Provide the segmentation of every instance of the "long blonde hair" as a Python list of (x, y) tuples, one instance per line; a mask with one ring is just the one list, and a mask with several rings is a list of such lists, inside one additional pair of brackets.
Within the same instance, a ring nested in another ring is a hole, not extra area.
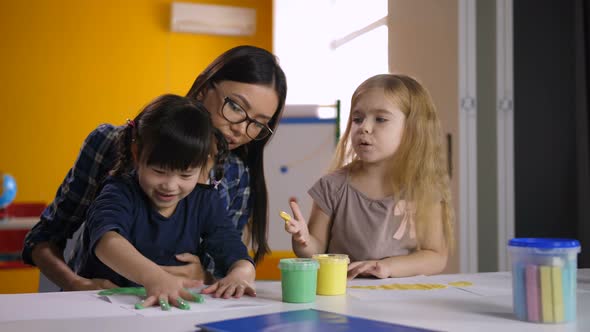
[[(402, 139), (399, 146), (391, 160), (387, 179), (391, 185), (392, 192), (401, 192), (406, 200), (415, 204), (415, 219), (419, 245), (423, 242), (428, 213), (427, 208), (440, 201), (442, 209), (443, 225), (443, 230), (446, 246), (451, 250), (454, 246), (454, 235), (453, 231), (454, 213), (451, 198), (447, 165), (442, 142), (442, 131), (439, 119), (433, 102), (427, 90), (413, 78), (404, 75), (390, 74), (382, 74), (371, 77), (363, 82), (355, 91), (351, 100), (351, 109), (363, 94), (372, 89), (383, 89), (386, 97), (400, 109), (406, 117)], [(362, 162), (352, 148), (351, 137), (351, 129), (352, 117), (349, 117), (345, 131), (337, 146), (330, 169), (332, 171), (344, 168), (354, 169)]]

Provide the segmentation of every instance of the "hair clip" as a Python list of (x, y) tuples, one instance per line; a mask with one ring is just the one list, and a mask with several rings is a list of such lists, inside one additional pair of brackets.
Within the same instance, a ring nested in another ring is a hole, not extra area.
[(218, 189), (218, 186), (221, 182), (221, 180), (213, 180), (212, 183), (214, 187), (214, 189)]
[(129, 127), (134, 128), (135, 126), (135, 121), (130, 119), (127, 119), (126, 122)]

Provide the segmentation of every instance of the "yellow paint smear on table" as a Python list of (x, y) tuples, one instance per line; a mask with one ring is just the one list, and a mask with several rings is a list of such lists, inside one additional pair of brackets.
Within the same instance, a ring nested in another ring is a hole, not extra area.
[[(410, 284), (394, 283), (392, 284), (377, 285), (367, 286), (351, 286), (348, 288), (359, 289), (382, 290), (425, 290), (444, 289), (449, 287), (444, 284), (424, 284), (422, 283)], [(448, 285), (459, 287), (465, 287), (472, 286), (473, 283), (465, 281), (449, 282)]]
[(422, 290), (443, 289), (449, 287), (443, 284), (399, 284), (395, 283), (393, 284), (378, 285), (370, 286), (352, 286), (348, 288), (362, 289), (366, 289), (379, 290), (383, 289), (390, 290)]
[(455, 282), (449, 282), (448, 284), (452, 286), (459, 287), (464, 287), (473, 286), (473, 284), (472, 282), (464, 281), (459, 281)]

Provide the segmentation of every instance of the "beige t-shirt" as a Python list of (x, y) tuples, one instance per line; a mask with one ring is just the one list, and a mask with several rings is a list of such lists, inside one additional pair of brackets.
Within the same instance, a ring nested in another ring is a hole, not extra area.
[(314, 184), (308, 192), (320, 209), (330, 217), (331, 224), (327, 253), (340, 254), (347, 254), (351, 261), (376, 260), (394, 256), (406, 255), (417, 248), (417, 242), (413, 218), (413, 214), (405, 201), (393, 196), (380, 199), (371, 199), (353, 187), (350, 183), (348, 176), (348, 170), (339, 170), (323, 177)]

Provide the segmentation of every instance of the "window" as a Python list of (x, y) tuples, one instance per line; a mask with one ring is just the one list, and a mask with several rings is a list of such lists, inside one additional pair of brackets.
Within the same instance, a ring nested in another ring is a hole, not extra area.
[[(362, 81), (375, 74), (388, 72), (388, 31), (386, 21), (388, 4), (386, 0), (379, 0), (362, 2), (341, 0), (274, 0), (274, 52), (279, 58), (281, 65), (287, 76), (289, 90), (286, 104), (333, 104), (337, 99), (341, 100), (341, 129), (344, 130), (350, 109), (350, 99), (355, 89)], [(297, 116), (297, 114), (287, 114), (287, 116)]]

